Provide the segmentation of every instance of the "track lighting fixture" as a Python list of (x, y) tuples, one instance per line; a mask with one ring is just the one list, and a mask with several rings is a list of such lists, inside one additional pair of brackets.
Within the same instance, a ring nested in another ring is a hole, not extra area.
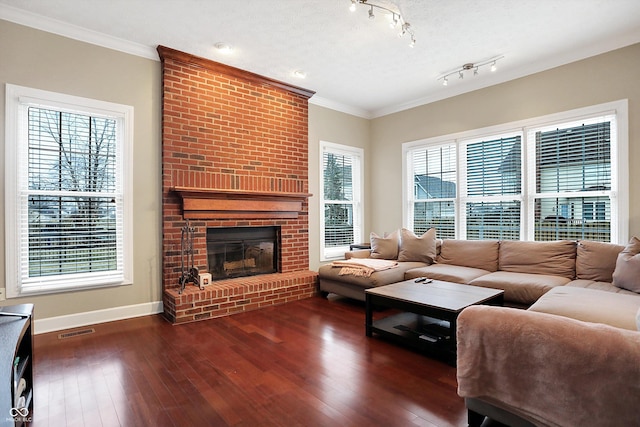
[(408, 22), (406, 22), (400, 12), (389, 8), (385, 6), (372, 3), (368, 0), (350, 0), (351, 4), (349, 8), (350, 12), (355, 12), (357, 8), (357, 4), (360, 4), (369, 7), (368, 15), (369, 19), (375, 19), (374, 8), (378, 9), (388, 14), (390, 19), (390, 26), (392, 29), (401, 26), (398, 35), (401, 39), (406, 34), (408, 34), (410, 39), (409, 46), (414, 48), (416, 41), (415, 35), (413, 29)]
[(442, 80), (444, 86), (448, 86), (448, 77), (457, 74), (459, 79), (464, 79), (465, 73), (470, 73), (472, 69), (474, 77), (479, 75), (479, 71), (481, 67), (491, 64), (490, 70), (493, 72), (497, 70), (497, 61), (505, 57), (503, 56), (499, 56), (477, 63), (467, 63), (456, 69), (445, 73), (439, 76), (436, 80)]

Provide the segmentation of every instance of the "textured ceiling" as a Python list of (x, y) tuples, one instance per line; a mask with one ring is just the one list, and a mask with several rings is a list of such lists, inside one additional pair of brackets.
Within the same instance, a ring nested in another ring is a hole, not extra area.
[[(369, 0), (400, 12), (413, 28), (417, 42), (414, 48), (408, 47), (408, 39), (396, 37), (397, 31), (389, 28), (388, 20), (379, 12), (374, 20), (367, 19), (368, 7), (359, 5), (355, 13), (349, 12), (350, 0), (0, 0), (0, 18), (113, 48), (157, 59), (156, 46), (163, 45), (316, 91), (313, 102), (365, 117), (375, 117), (509, 80), (621, 47), (640, 42), (640, 0)], [(437, 77), (470, 62), (475, 63), (503, 54), (497, 73), (482, 68), (478, 76), (467, 75), (465, 79), (452, 78), (446, 88)], [(222, 55), (212, 47), (219, 41), (235, 46), (232, 55)], [(294, 70), (304, 70), (308, 76), (303, 81), (293, 76)]]

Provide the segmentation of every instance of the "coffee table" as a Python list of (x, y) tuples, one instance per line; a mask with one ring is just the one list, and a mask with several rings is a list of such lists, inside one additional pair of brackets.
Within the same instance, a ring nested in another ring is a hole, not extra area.
[[(427, 280), (419, 283), (412, 279), (392, 284), (365, 290), (366, 317), (366, 336), (371, 337), (374, 333), (426, 350), (434, 350), (444, 355), (451, 362), (455, 363), (456, 355), (456, 335), (457, 317), (464, 308), (475, 304), (504, 305), (504, 290), (487, 288), (436, 280)], [(374, 321), (373, 316), (373, 308), (391, 308), (401, 312)]]

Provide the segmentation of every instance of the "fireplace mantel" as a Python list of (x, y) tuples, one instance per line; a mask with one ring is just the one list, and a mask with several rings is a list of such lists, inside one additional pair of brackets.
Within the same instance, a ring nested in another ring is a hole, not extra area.
[(275, 192), (265, 192), (241, 190), (192, 188), (186, 187), (175, 187), (171, 189), (182, 198), (183, 215), (185, 219), (230, 219), (297, 218), (300, 211), (302, 211), (303, 202), (312, 195), (305, 193)]

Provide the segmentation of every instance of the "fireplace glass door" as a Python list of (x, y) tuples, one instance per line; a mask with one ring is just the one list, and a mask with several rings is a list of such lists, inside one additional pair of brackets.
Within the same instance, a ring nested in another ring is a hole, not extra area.
[(207, 255), (209, 267), (209, 271), (212, 275), (212, 280), (218, 280), (239, 277), (273, 273), (278, 271), (277, 259), (279, 234), (279, 227), (215, 227), (207, 229)]

